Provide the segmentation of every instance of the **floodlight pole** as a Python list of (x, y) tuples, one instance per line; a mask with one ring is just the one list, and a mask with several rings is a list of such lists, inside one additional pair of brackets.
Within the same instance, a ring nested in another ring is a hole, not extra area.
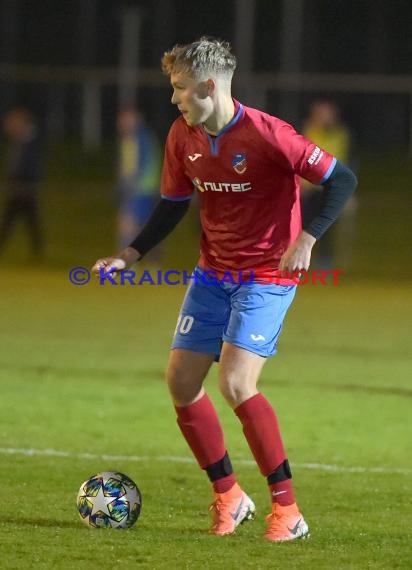
[[(237, 57), (237, 72), (248, 74), (253, 72), (253, 63), (255, 38), (256, 0), (236, 0), (235, 7), (234, 53)], [(244, 84), (236, 85), (236, 96), (247, 105), (261, 108), (265, 108), (266, 98), (266, 94), (264, 90), (258, 90), (255, 85), (249, 85)]]
[[(298, 74), (302, 72), (303, 27), (304, 9), (304, 0), (282, 0), (282, 18), (281, 31), (280, 54), (280, 73), (294, 73)], [(283, 91), (280, 95), (279, 115), (284, 119), (295, 124), (298, 120), (300, 91), (289, 92)]]
[[(82, 84), (81, 130), (82, 143), (84, 148), (91, 150), (98, 148), (101, 144), (102, 134), (101, 84), (91, 76), (86, 78)], [(97, 0), (79, 1), (79, 23), (80, 27), (79, 58), (81, 65), (88, 66), (94, 66), (96, 62), (97, 39), (96, 34)]]
[(121, 16), (121, 39), (119, 65), (118, 86), (118, 102), (119, 106), (130, 104), (136, 104), (137, 100), (137, 92), (136, 88), (130, 80), (138, 78), (140, 36), (141, 20), (141, 11), (138, 6), (126, 5), (122, 7)]

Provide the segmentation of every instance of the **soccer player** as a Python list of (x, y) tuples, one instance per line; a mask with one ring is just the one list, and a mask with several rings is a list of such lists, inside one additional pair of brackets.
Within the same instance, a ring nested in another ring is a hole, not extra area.
[[(238, 525), (255, 514), (254, 503), (238, 484), (225, 444), (221, 426), (214, 408), (203, 387), (204, 380), (214, 361), (219, 361), (219, 383), (222, 394), (241, 422), (244, 434), (259, 468), (267, 482), (272, 504), (264, 537), (271, 541), (285, 541), (308, 536), (308, 527), (295, 501), (290, 469), (273, 407), (256, 387), (267, 357), (274, 355), (285, 315), (295, 295), (296, 285), (286, 274), (280, 279), (278, 273), (309, 269), (312, 246), (336, 219), (356, 187), (356, 179), (352, 172), (332, 156), (299, 134), (284, 121), (244, 105), (231, 97), (231, 81), (237, 63), (228, 43), (204, 37), (190, 45), (176, 46), (162, 57), (162, 68), (170, 78), (173, 90), (172, 102), (182, 114), (171, 127), (166, 144), (161, 187), (161, 199), (144, 229), (128, 247), (116, 255), (98, 260), (93, 267), (94, 273), (129, 267), (169, 234), (187, 211), (192, 194), (198, 191), (202, 226), (201, 251), (197, 271), (202, 278), (190, 282), (179, 317), (166, 374), (180, 429), (201, 468), (205, 470), (213, 486), (214, 500), (210, 508), (213, 518), (211, 532), (217, 535), (232, 534)], [(302, 231), (299, 201), (299, 176), (324, 186), (324, 205), (318, 216)], [(276, 283), (253, 279), (253, 271), (263, 267), (266, 275), (277, 276)], [(240, 283), (222, 279), (231, 271), (236, 276), (241, 269), (243, 278)]]

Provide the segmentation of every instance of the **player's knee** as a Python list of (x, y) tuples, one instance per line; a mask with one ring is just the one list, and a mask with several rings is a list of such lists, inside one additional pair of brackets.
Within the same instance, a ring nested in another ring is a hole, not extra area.
[(193, 381), (187, 374), (185, 370), (172, 365), (174, 364), (169, 364), (165, 376), (167, 385), (172, 398), (175, 405), (182, 406), (190, 405), (197, 397), (201, 388), (198, 383)]
[(180, 391), (180, 385), (179, 378), (181, 378), (181, 374), (179, 374), (178, 368), (172, 364), (169, 364), (166, 370), (165, 377), (166, 382), (170, 392), (172, 396)]
[(244, 378), (236, 377), (229, 375), (220, 375), (219, 380), (219, 385), (221, 393), (230, 406), (234, 409), (246, 400), (253, 396), (256, 392), (256, 388), (251, 388)]

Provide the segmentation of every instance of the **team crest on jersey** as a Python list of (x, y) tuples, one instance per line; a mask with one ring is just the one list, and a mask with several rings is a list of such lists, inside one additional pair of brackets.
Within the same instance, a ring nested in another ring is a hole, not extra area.
[(192, 181), (195, 187), (201, 192), (205, 192), (205, 189), (203, 188), (201, 180), (197, 177), (195, 177)]
[(238, 174), (242, 174), (246, 171), (247, 167), (246, 155), (242, 154), (236, 154), (233, 159), (232, 161), (232, 165), (234, 169)]

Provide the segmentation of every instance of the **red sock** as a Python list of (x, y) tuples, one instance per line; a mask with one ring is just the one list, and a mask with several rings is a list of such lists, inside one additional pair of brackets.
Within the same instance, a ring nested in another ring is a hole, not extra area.
[[(244, 433), (250, 448), (262, 474), (268, 478), (278, 467), (282, 465), (286, 458), (275, 412), (269, 402), (259, 393), (245, 401), (236, 408), (235, 412), (242, 424)], [(289, 505), (295, 502), (291, 478), (269, 485), (272, 501), (282, 505)]]
[[(217, 493), (223, 493), (229, 490), (236, 483), (236, 476), (232, 473), (228, 474), (222, 470), (229, 460), (225, 461), (226, 451), (222, 429), (214, 407), (206, 393), (203, 397), (194, 403), (184, 407), (178, 406), (174, 406), (177, 413), (177, 422), (183, 435), (197, 460), (200, 467), (208, 472), (209, 477), (211, 475), (210, 470), (214, 473), (212, 481), (214, 491)], [(216, 479), (216, 471), (221, 471), (221, 476)], [(209, 469), (212, 465), (215, 469)]]

